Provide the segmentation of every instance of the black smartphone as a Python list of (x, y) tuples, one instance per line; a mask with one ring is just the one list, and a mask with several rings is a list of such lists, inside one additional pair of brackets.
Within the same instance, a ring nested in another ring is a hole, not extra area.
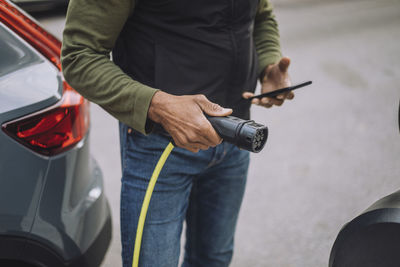
[(256, 98), (260, 99), (264, 97), (275, 97), (278, 95), (294, 90), (308, 85), (312, 84), (312, 81), (308, 81), (296, 85), (284, 88), (279, 89), (271, 92), (265, 93), (248, 98), (248, 100), (251, 100)]

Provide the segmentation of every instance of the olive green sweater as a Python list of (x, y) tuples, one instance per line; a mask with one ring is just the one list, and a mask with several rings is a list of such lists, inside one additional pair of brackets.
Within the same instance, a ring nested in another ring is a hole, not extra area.
[[(135, 0), (71, 0), (68, 9), (65, 28), (63, 33), (62, 58), (63, 73), (66, 81), (82, 95), (89, 100), (98, 104), (117, 119), (142, 133), (148, 133), (150, 127), (146, 127), (148, 109), (153, 95), (157, 90), (132, 79), (110, 60), (110, 53), (126, 21), (133, 11), (135, 4)], [(278, 61), (281, 56), (278, 29), (269, 0), (260, 0), (259, 6), (254, 25), (254, 40), (259, 60), (259, 73), (263, 71), (265, 67)]]

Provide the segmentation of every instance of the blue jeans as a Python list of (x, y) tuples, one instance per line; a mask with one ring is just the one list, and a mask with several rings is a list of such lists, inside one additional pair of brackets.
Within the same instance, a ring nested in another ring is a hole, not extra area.
[[(178, 266), (180, 250), (180, 239), (184, 220), (186, 220), (187, 226), (184, 262), (182, 266), (186, 267), (197, 266), (211, 267), (228, 266), (232, 258), (235, 227), (245, 188), (249, 159), (249, 153), (223, 141), (218, 147), (195, 153), (176, 147), (169, 156), (159, 177), (153, 193), (145, 223), (139, 262), (139, 266), (154, 267), (169, 267)], [(128, 134), (128, 127), (120, 123), (122, 174), (121, 203), (121, 232), (123, 267), (131, 267), (138, 218), (147, 186), (158, 159), (169, 142), (167, 137), (156, 134), (151, 134), (147, 136), (133, 130)]]

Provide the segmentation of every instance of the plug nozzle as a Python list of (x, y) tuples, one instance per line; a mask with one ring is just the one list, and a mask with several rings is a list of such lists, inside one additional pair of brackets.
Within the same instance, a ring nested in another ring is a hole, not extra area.
[(230, 116), (225, 117), (207, 117), (216, 131), (224, 140), (237, 146), (242, 149), (257, 153), (262, 150), (266, 142), (268, 135), (268, 128), (265, 126), (257, 123), (252, 120), (244, 120), (236, 117)]

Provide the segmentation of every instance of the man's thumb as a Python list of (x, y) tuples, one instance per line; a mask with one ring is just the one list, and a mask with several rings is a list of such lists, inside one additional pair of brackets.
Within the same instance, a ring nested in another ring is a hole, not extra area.
[(279, 62), (279, 68), (282, 72), (286, 72), (287, 71), (290, 64), (290, 58), (286, 57), (283, 57)]
[(196, 101), (200, 107), (207, 115), (214, 116), (227, 116), (231, 114), (232, 113), (232, 109), (224, 108), (219, 105), (208, 100), (204, 95), (201, 95), (197, 97)]

